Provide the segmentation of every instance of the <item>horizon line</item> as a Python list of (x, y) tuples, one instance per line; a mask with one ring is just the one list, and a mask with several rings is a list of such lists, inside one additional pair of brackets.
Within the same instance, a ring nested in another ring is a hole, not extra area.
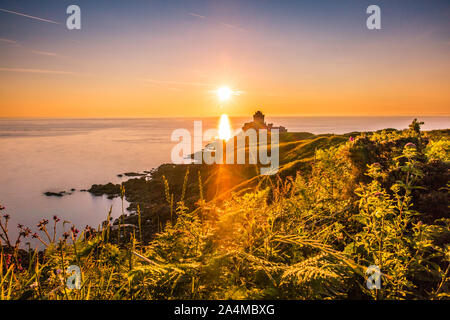
[[(216, 115), (198, 116), (200, 115), (190, 116), (151, 115), (147, 116), (0, 116), (0, 120), (28, 119), (32, 120), (45, 119), (53, 120), (64, 119), (82, 120), (99, 119), (107, 120), (124, 119), (128, 120), (141, 119), (183, 119), (206, 118), (218, 118), (221, 114)], [(313, 114), (275, 114), (271, 115), (265, 114), (266, 117), (273, 118), (283, 117), (284, 118), (309, 118), (307, 117), (322, 118), (330, 117), (337, 118), (377, 118), (375, 117), (384, 118), (397, 118), (401, 117), (403, 118), (410, 117), (414, 118), (427, 117), (450, 117), (450, 114), (424, 114), (420, 115), (414, 114), (379, 115), (369, 115), (365, 114), (357, 115), (354, 114), (350, 115), (339, 115), (333, 114), (329, 115)], [(251, 113), (246, 115), (227, 115), (231, 118), (239, 118), (252, 117)]]

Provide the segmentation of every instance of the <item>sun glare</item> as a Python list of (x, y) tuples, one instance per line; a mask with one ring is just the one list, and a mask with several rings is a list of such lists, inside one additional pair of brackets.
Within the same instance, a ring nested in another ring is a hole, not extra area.
[(219, 139), (224, 140), (226, 141), (230, 139), (232, 135), (231, 132), (231, 128), (228, 116), (226, 114), (222, 114), (220, 119), (219, 126)]
[(220, 101), (225, 101), (229, 99), (233, 93), (231, 89), (227, 87), (222, 87), (217, 90), (217, 95)]

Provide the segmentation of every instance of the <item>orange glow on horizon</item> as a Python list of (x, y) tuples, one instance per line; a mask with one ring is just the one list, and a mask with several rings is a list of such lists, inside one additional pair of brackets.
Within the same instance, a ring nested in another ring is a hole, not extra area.
[[(28, 47), (12, 45), (3, 41), (0, 53), (2, 60), (0, 67), (0, 117), (61, 117), (74, 118), (105, 117), (110, 118), (135, 117), (215, 117), (226, 112), (228, 116), (249, 116), (259, 107), (269, 116), (400, 116), (450, 115), (450, 61), (448, 57), (450, 46), (431, 37), (385, 34), (381, 39), (351, 38), (345, 41), (312, 31), (304, 35), (287, 33), (282, 37), (276, 32), (262, 34), (251, 26), (244, 32), (217, 25), (187, 33), (181, 42), (179, 29), (169, 29), (163, 34), (133, 33), (125, 31), (106, 40), (92, 32), (84, 42), (77, 43), (66, 40), (58, 42), (49, 41), (48, 48), (42, 48), (41, 42), (46, 43), (44, 35), (30, 43)], [(56, 54), (48, 55), (32, 53), (36, 48)]]

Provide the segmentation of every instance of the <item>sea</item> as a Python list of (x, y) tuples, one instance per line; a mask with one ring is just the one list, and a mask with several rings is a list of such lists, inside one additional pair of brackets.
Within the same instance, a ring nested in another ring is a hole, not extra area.
[[(80, 190), (89, 189), (92, 184), (119, 183), (127, 178), (117, 176), (127, 172), (139, 172), (148, 171), (170, 161), (172, 148), (180, 141), (171, 141), (172, 133), (177, 129), (185, 129), (192, 133), (195, 121), (202, 121), (203, 130), (217, 128), (219, 117), (196, 118), (85, 119), (72, 119), (0, 118), (0, 204), (6, 208), (3, 212), (11, 216), (8, 225), (12, 239), (18, 234), (17, 227), (19, 223), (37, 231), (36, 224), (43, 218), (51, 220), (55, 214), (63, 221), (70, 221), (65, 225), (66, 231), (72, 224), (81, 230), (87, 225), (96, 227), (107, 218), (108, 211), (112, 208), (112, 218), (120, 216), (122, 210), (121, 198), (110, 200), (105, 197), (96, 197)], [(414, 117), (266, 117), (266, 122), (286, 127), (290, 132), (333, 133), (339, 134), (357, 131), (371, 131), (386, 128), (405, 129)], [(450, 115), (437, 117), (417, 117), (424, 123), (423, 130), (445, 129), (450, 127)], [(245, 122), (252, 121), (251, 117), (231, 117), (230, 122), (233, 129), (239, 129)], [(65, 191), (71, 193), (62, 197), (44, 196), (46, 191), (55, 192)], [(57, 232), (63, 232), (61, 225)], [(126, 200), (123, 205), (128, 207)]]

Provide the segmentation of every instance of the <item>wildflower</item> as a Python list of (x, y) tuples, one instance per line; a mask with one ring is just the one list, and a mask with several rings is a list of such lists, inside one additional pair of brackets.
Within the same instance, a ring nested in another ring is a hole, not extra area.
[(4, 214), (3, 216), (5, 220), (9, 220), (10, 219), (10, 215), (8, 214)]
[(0, 211), (4, 210), (6, 208), (4, 206), (0, 205)]
[(65, 232), (64, 231), (63, 236), (66, 241), (69, 236), (69, 233)]
[(41, 231), (45, 229), (45, 226), (50, 222), (46, 219), (42, 219), (37, 225), (37, 226)]
[(59, 222), (61, 220), (58, 218), (59, 217), (55, 215), (54, 214), (53, 219), (55, 222)]
[(351, 135), (349, 138), (350, 143), (351, 142), (355, 141), (354, 140), (354, 139)]
[(71, 229), (72, 232), (75, 237), (76, 237), (79, 232), (80, 231), (76, 228), (74, 227), (76, 226), (72, 226)]
[(94, 234), (95, 230), (95, 229), (88, 225), (87, 224), (85, 228), (86, 234), (90, 234), (90, 235)]
[(37, 288), (38, 285), (37, 282), (35, 282), (31, 284), (30, 287), (32, 289)]
[(22, 237), (26, 237), (30, 234), (26, 231), (28, 230), (23, 230), (19, 232), (19, 235)]
[(375, 162), (374, 164), (373, 162), (373, 167), (380, 168), (381, 168), (381, 164), (377, 162)]
[(33, 233), (32, 238), (38, 238), (38, 234), (37, 233)]
[(22, 229), (23, 227), (23, 225), (19, 223), (17, 226), (17, 228)]

